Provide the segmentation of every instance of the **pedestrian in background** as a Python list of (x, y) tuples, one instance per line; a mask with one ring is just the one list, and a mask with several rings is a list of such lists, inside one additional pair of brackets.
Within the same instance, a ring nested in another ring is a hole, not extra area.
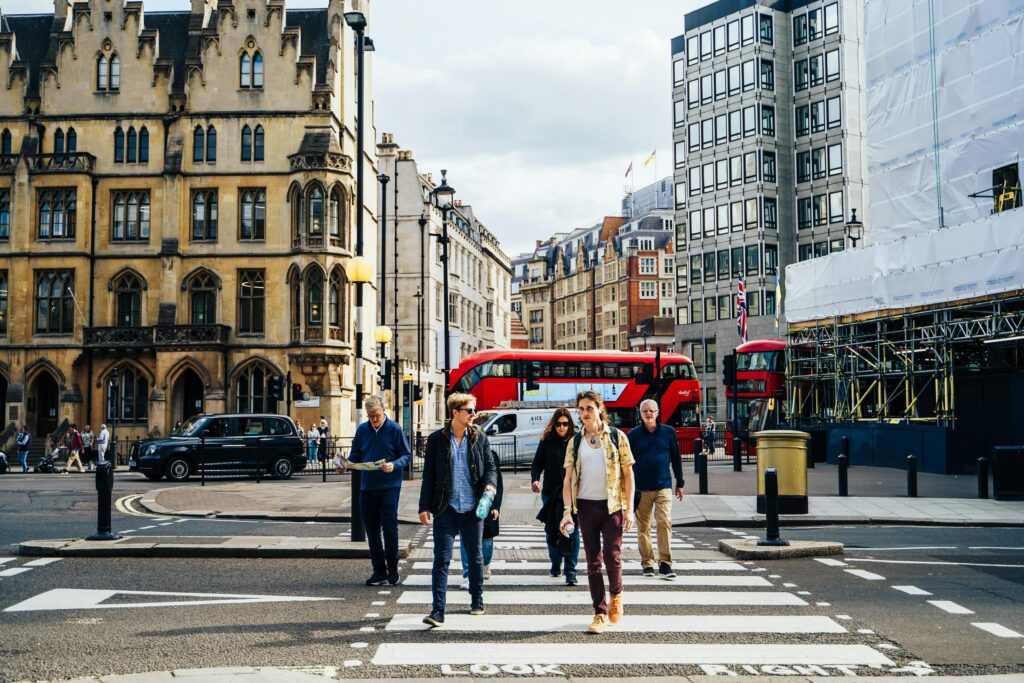
[(672, 568), (671, 542), (672, 478), (674, 473), (676, 485), (674, 493), (680, 501), (685, 493), (680, 451), (675, 430), (658, 422), (659, 407), (656, 401), (648, 399), (641, 402), (640, 409), (642, 423), (629, 431), (628, 438), (635, 461), (633, 469), (638, 501), (635, 505), (639, 553), (641, 557), (642, 572), (644, 576), (655, 576), (654, 553), (651, 540), (652, 511), (657, 523), (658, 573), (665, 579), (676, 578)]
[(403, 471), (411, 459), (409, 444), (400, 426), (385, 415), (383, 400), (377, 396), (369, 396), (364, 403), (368, 420), (357, 427), (349, 456), (351, 463), (373, 463), (384, 460), (379, 470), (363, 470), (360, 479), (360, 506), (372, 562), (372, 575), (365, 581), (368, 586), (399, 584), (398, 511)]
[(318, 427), (319, 437), (318, 458), (328, 458), (328, 446), (330, 434), (328, 423), (325, 418), (321, 416)]
[(469, 559), (468, 576), (470, 584), (471, 615), (484, 615), (483, 590), (483, 560), (481, 547), (483, 524), (475, 512), (485, 494), (496, 495), (497, 477), (495, 464), (487, 437), (477, 425), (472, 424), (476, 411), (476, 398), (470, 394), (454, 393), (447, 398), (448, 425), (428, 436), (419, 503), (419, 521), (426, 526), (433, 518), (434, 555), (432, 573), (432, 610), (422, 621), (433, 627), (443, 626), (445, 616), (447, 583), (454, 538), (460, 532)]
[(106, 461), (106, 456), (110, 443), (110, 436), (106, 424), (101, 424), (100, 431), (96, 438), (97, 458), (98, 464), (104, 464)]
[(558, 525), (563, 507), (562, 492), (564, 481), (564, 468), (567, 446), (576, 433), (571, 413), (567, 408), (561, 407), (556, 409), (541, 437), (531, 468), (532, 492), (541, 494), (542, 508), (549, 511), (542, 516), (543, 520), (555, 519), (553, 525), (546, 523), (546, 538), (551, 566), (549, 574), (553, 577), (559, 577), (564, 572), (566, 585), (572, 586), (577, 585), (577, 565), (580, 543), (579, 529), (575, 527), (570, 537), (573, 549), (566, 555), (559, 550)]
[(81, 461), (82, 445), (82, 437), (75, 424), (71, 424), (67, 442), (68, 452), (66, 463), (66, 468), (69, 472), (73, 462), (77, 465), (81, 474), (85, 471)]
[[(578, 396), (577, 406), (583, 425), (581, 432), (572, 439), (567, 447), (563, 491), (563, 517), (560, 527), (564, 536), (566, 527), (573, 522), (572, 514), (577, 514), (588, 566), (588, 582), (595, 615), (588, 632), (599, 634), (605, 630), (607, 623), (617, 623), (623, 614), (621, 548), (623, 535), (631, 529), (634, 523), (632, 509), (634, 486), (632, 466), (634, 461), (627, 436), (610, 424), (600, 395), (593, 391), (585, 391)], [(612, 599), (608, 602), (602, 570), (602, 554), (608, 577), (608, 589)]]
[(708, 415), (702, 429), (702, 435), (704, 450), (710, 455), (714, 455), (716, 448), (716, 429), (713, 416)]
[(321, 436), (316, 423), (311, 423), (309, 430), (307, 433), (307, 446), (308, 464), (314, 464), (318, 462), (318, 443)]
[(81, 434), (83, 445), (83, 457), (88, 471), (92, 471), (94, 467), (95, 455), (93, 447), (95, 436), (91, 429), (91, 425), (86, 425), (84, 430)]
[(30, 431), (28, 426), (24, 425), (17, 438), (17, 445), (19, 458), (19, 462), (23, 469), (23, 473), (29, 473), (28, 458), (30, 449), (31, 439)]
[[(493, 452), (497, 481), (496, 493), (489, 513), (484, 521), (481, 546), (483, 561), (483, 576), (484, 580), (490, 579), (490, 566), (493, 556), (494, 540), (500, 533), (499, 517), (503, 494), (503, 482), (500, 465), (496, 452)], [(462, 567), (462, 575), (463, 581), (459, 588), (469, 590), (469, 560), (465, 545), (460, 531), (460, 556)]]

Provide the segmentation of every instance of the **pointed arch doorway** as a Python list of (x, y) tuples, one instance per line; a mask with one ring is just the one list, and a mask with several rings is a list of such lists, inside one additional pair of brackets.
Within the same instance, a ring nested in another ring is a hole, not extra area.
[(172, 421), (172, 427), (178, 423), (205, 411), (205, 387), (202, 380), (196, 372), (190, 368), (186, 368), (177, 379), (174, 384), (172, 399), (173, 410)]
[(33, 382), (30, 394), (31, 402), (30, 408), (33, 413), (29, 422), (34, 424), (33, 436), (40, 437), (47, 436), (56, 430), (58, 424), (59, 406), (59, 384), (50, 372), (44, 371), (39, 373)]

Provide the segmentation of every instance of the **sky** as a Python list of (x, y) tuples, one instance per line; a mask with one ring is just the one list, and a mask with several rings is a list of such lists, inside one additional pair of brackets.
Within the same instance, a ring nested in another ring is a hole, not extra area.
[[(378, 132), (392, 132), (401, 148), (412, 150), (422, 172), (438, 173), (444, 167), (457, 198), (472, 205), (478, 218), (494, 233), (509, 256), (533, 249), (536, 240), (598, 222), (604, 215), (617, 215), (628, 182), (639, 188), (672, 173), (671, 38), (683, 32), (684, 13), (709, 2), (702, 0), (375, 0), (370, 4), (368, 33), (374, 40), (372, 91)], [(17, 0), (2, 5), (16, 12), (52, 12), (53, 0)], [(188, 10), (189, 0), (144, 0), (148, 11)], [(286, 7), (326, 7), (326, 0), (289, 0)], [(624, 177), (632, 161), (633, 178)], [(656, 150), (655, 162), (643, 163)]]

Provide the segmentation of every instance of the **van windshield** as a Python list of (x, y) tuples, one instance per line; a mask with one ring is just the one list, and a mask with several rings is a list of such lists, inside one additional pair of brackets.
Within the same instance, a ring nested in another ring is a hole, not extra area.
[(495, 412), (478, 412), (474, 418), (473, 423), (481, 427), (482, 427), (495, 416)]

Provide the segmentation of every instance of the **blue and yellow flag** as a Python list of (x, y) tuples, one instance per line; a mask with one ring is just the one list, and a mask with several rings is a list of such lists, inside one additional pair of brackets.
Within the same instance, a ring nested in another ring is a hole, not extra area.
[(651, 152), (651, 153), (646, 159), (644, 162), (645, 167), (652, 161), (656, 158), (656, 149)]

